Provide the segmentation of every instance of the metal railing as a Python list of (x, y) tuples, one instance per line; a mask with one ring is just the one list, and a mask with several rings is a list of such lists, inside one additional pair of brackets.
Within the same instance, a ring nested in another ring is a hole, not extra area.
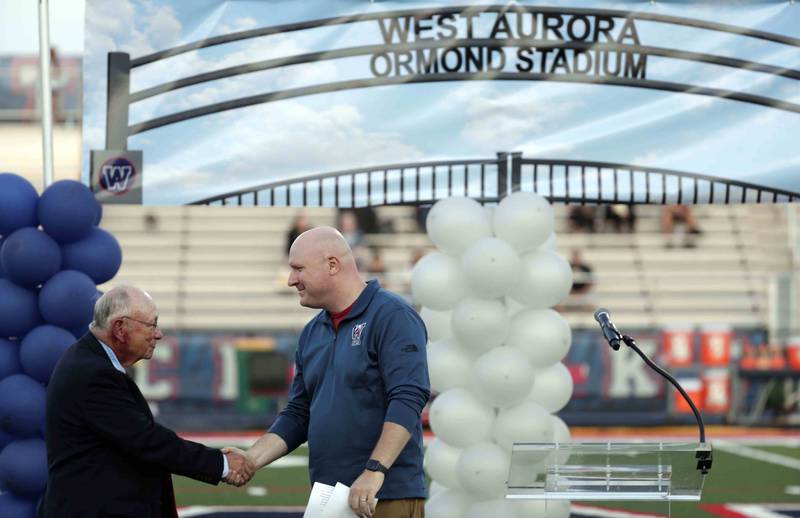
[(554, 202), (587, 204), (608, 203), (639, 204), (688, 204), (771, 203), (790, 202), (800, 199), (800, 193), (717, 177), (681, 171), (616, 163), (523, 157), (521, 153), (497, 152), (496, 158), (436, 161), (381, 165), (313, 175), (301, 178), (262, 184), (195, 201), (190, 204), (205, 205), (324, 207), (352, 207), (382, 205), (428, 205), (440, 199), (452, 196), (468, 196), (485, 203), (497, 202), (508, 194), (519, 191), (537, 193)]

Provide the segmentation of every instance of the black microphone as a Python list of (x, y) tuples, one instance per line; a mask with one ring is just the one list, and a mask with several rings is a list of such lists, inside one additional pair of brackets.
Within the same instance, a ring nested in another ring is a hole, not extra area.
[(616, 352), (620, 347), (620, 342), (623, 342), (640, 356), (646, 364), (670, 382), (676, 388), (691, 407), (698, 424), (701, 445), (696, 449), (697, 469), (704, 475), (708, 473), (712, 465), (712, 452), (710, 446), (706, 444), (705, 429), (702, 417), (697, 408), (689, 396), (673, 376), (656, 364), (639, 349), (632, 337), (628, 335), (622, 335), (610, 320), (610, 315), (607, 309), (599, 308), (594, 314), (595, 319), (600, 325), (604, 335), (609, 344)]
[(615, 326), (610, 320), (610, 313), (604, 308), (599, 308), (594, 314), (594, 318), (600, 325), (604, 335), (609, 344), (615, 351), (619, 349), (621, 335)]

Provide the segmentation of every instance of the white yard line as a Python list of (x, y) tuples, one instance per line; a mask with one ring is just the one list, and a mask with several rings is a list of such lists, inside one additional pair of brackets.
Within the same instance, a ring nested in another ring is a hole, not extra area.
[(745, 504), (727, 504), (726, 507), (748, 518), (785, 518), (787, 515), (773, 512), (768, 508), (767, 508), (762, 505), (755, 504), (751, 505)]
[(212, 506), (189, 506), (178, 508), (178, 514), (180, 518), (189, 518), (199, 516), (204, 516), (212, 512), (236, 511), (241, 512), (245, 511), (258, 512), (302, 512), (306, 509), (301, 506)]
[(719, 440), (712, 443), (714, 448), (720, 450), (735, 454), (744, 457), (786, 467), (792, 469), (800, 470), (800, 459), (796, 459), (788, 456), (756, 449), (730, 441), (724, 440)]
[(663, 518), (666, 516), (662, 514), (654, 514), (638, 512), (633, 512), (583, 505), (571, 503), (571, 508), (582, 516), (588, 516), (596, 518)]

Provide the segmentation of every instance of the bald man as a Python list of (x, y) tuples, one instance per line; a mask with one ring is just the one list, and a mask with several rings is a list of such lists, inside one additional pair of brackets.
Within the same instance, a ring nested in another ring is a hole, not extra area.
[(46, 518), (79, 518), (102, 517), (158, 518), (177, 517), (171, 475), (176, 473), (215, 485), (222, 479), (239, 486), (248, 480), (254, 471), (252, 463), (239, 452), (223, 452), (180, 438), (172, 431), (156, 423), (144, 397), (123, 369), (142, 359), (151, 359), (158, 340), (162, 338), (156, 305), (147, 293), (132, 286), (120, 286), (112, 289), (99, 298), (94, 307), (94, 318), (88, 333), (66, 351), (54, 371), (47, 390), (46, 417), (46, 441), (48, 460), (48, 483), (38, 516)]
[(290, 273), (288, 284), (297, 290), (301, 306), (322, 309), (302, 330), (296, 355), (296, 371), (287, 406), (280, 414), (268, 432), (257, 441), (248, 452), (257, 468), (267, 465), (308, 441), (310, 479), (330, 485), (340, 482), (351, 487), (349, 504), (357, 516), (383, 518), (422, 518), (427, 494), (422, 466), (423, 444), (420, 414), (430, 395), (425, 347), (427, 340), (425, 327), (415, 310), (399, 297), (381, 288), (377, 281), (364, 282), (359, 274), (351, 249), (338, 231), (329, 227), (319, 227), (304, 232), (292, 244), (289, 257)]

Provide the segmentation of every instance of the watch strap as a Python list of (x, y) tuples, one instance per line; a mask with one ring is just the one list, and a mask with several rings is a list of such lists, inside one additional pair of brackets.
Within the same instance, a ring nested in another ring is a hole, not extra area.
[(369, 459), (366, 464), (365, 470), (380, 472), (384, 474), (388, 473), (388, 468), (384, 466), (381, 462), (375, 459)]

